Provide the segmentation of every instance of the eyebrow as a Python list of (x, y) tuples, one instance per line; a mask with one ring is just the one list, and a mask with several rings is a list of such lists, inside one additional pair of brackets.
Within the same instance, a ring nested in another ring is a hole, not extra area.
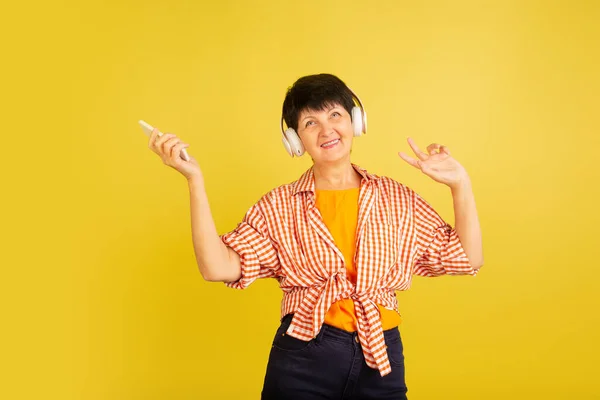
[[(334, 109), (334, 108), (341, 107), (338, 105), (333, 105), (333, 106), (326, 110), (326, 112), (328, 112)], [(299, 122), (303, 122), (306, 119), (311, 117), (314, 115), (309, 115), (305, 117)]]

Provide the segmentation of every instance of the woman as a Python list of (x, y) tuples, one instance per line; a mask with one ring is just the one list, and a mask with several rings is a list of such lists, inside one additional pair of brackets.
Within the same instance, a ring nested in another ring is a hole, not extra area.
[(236, 229), (222, 236), (218, 236), (209, 208), (201, 171), (196, 160), (185, 161), (177, 156), (187, 145), (170, 133), (158, 138), (156, 130), (151, 136), (149, 145), (165, 163), (182, 173), (189, 182), (194, 249), (200, 271), (207, 281), (221, 281), (233, 288), (243, 289), (259, 278), (276, 278), (283, 292), (281, 324), (275, 336), (267, 367), (262, 394), (262, 399), (406, 399), (403, 347), (398, 327), (400, 319), (395, 291), (409, 289), (413, 275), (430, 276), (467, 274), (475, 276), (483, 263), (481, 236), (470, 180), (464, 168), (451, 156), (447, 147), (433, 143), (423, 153), (410, 138), (408, 142), (418, 159), (399, 153), (402, 159), (436, 181), (450, 187), (453, 196), (456, 225), (455, 229), (445, 222), (426, 201), (408, 187), (389, 178), (373, 175), (350, 161), (353, 137), (366, 132), (366, 115), (358, 97), (337, 77), (327, 74), (302, 77), (288, 90), (283, 106), (283, 119), (289, 128), (283, 132), (283, 143), (291, 156), (300, 156), (307, 151), (314, 165), (296, 181), (273, 189), (252, 206)]

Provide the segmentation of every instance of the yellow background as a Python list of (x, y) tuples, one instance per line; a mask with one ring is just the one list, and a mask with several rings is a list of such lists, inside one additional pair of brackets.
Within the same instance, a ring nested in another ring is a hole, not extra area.
[(411, 291), (399, 293), (410, 399), (600, 399), (598, 372), (600, 220), (598, 210), (600, 2), (594, 1), (255, 1), (96, 1), (23, 2), (3, 5), (0, 14), (2, 86), (2, 331), (0, 399), (258, 399), (272, 337), (278, 324), (280, 293), (274, 280), (258, 282), (245, 292), (203, 281), (196, 267), (191, 240), (186, 180), (152, 153), (136, 120), (143, 119), (165, 131), (174, 132), (191, 144), (189, 152), (201, 161), (214, 217), (220, 233), (233, 229), (248, 208), (268, 189), (295, 180), (310, 165), (310, 158), (289, 159), (281, 144), (278, 124), (285, 90), (301, 75), (323, 72), (335, 73), (361, 96), (369, 115), (369, 134), (354, 141), (353, 161), (375, 173), (394, 177), (423, 195), (452, 224), (451, 192), (403, 162), (396, 153), (410, 150), (405, 140), (410, 135), (423, 147), (433, 142), (446, 144), (471, 175), (482, 226), (486, 263), (478, 277), (415, 278)]

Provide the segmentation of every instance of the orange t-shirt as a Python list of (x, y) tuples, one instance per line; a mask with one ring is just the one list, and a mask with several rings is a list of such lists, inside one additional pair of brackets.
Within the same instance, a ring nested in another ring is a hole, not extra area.
[[(315, 190), (315, 204), (320, 212), (324, 222), (334, 239), (336, 245), (344, 256), (348, 280), (356, 285), (357, 273), (356, 266), (354, 262), (354, 256), (356, 244), (356, 233), (358, 218), (358, 209), (360, 188), (342, 190)], [(357, 319), (355, 313), (353, 300), (349, 298), (344, 298), (332, 304), (325, 317), (325, 323), (347, 331), (353, 332), (357, 330)], [(384, 330), (398, 326), (401, 322), (401, 317), (396, 311), (387, 309), (378, 304), (379, 307), (382, 325)]]

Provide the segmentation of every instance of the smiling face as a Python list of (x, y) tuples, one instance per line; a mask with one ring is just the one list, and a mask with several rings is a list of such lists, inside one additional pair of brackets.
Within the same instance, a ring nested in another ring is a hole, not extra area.
[(329, 104), (325, 104), (321, 110), (305, 109), (300, 112), (298, 120), (298, 134), (304, 146), (306, 151), (311, 157), (315, 164), (328, 163), (332, 163), (340, 161), (349, 160), (353, 139), (353, 131), (351, 117), (344, 107), (336, 102)]

